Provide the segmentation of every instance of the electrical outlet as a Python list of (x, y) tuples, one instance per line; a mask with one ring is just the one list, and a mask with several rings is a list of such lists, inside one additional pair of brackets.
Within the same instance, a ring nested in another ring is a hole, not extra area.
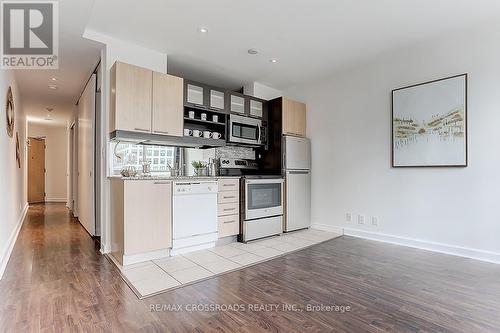
[(378, 226), (379, 224), (379, 220), (377, 216), (372, 216), (372, 225), (374, 226)]
[(352, 222), (352, 214), (353, 213), (347, 212), (345, 218), (347, 223), (348, 222)]
[(358, 224), (365, 224), (365, 216), (363, 215), (358, 215)]

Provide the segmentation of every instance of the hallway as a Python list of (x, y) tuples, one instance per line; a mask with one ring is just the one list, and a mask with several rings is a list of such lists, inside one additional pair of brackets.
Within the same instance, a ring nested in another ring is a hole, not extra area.
[[(98, 248), (77, 220), (72, 217), (63, 203), (39, 204), (30, 207), (3, 278), (0, 282), (0, 332), (20, 331), (29, 328), (34, 331), (38, 329), (51, 331), (74, 327), (83, 328), (82, 324), (99, 327), (105, 323), (106, 313), (115, 309), (111, 295), (128, 288), (114, 271), (114, 267), (99, 252)], [(130, 291), (130, 296), (134, 296)]]
[[(211, 332), (266, 332), (347, 331), (354, 332), (388, 330), (404, 332), (420, 329), (431, 332), (496, 332), (500, 326), (500, 287), (498, 266), (477, 261), (348, 237), (342, 237), (260, 264), (143, 300), (139, 300), (121, 278), (117, 269), (103, 256), (85, 230), (69, 213), (63, 203), (31, 206), (4, 276), (0, 283), (0, 332), (64, 332), (68, 331), (83, 332), (115, 331), (120, 332)], [(320, 305), (342, 306), (350, 311), (327, 310)], [(223, 310), (204, 307), (208, 305), (224, 305)], [(282, 309), (284, 304), (295, 305), (294, 309)], [(245, 307), (233, 311), (229, 305)], [(187, 308), (194, 303), (202, 308)], [(309, 305), (319, 307), (307, 311)]]

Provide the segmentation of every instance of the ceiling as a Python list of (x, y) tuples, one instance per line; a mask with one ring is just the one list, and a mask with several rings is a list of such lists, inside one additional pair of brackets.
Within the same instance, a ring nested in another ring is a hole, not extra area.
[[(140, 45), (167, 53), (169, 72), (192, 79), (229, 88), (240, 88), (245, 82), (257, 81), (279, 89), (306, 82), (311, 82), (389, 51), (441, 35), (456, 33), (498, 19), (500, 15), (500, 1), (496, 0), (320, 0), (255, 0), (251, 1), (217, 0), (208, 1), (194, 0), (175, 0), (165, 1), (143, 0), (97, 0), (94, 7), (87, 27), (92, 30)], [(208, 28), (208, 33), (202, 34), (196, 30), (199, 26)], [(256, 55), (250, 55), (246, 52), (253, 47), (260, 52)], [(270, 62), (271, 57), (279, 61), (274, 64)]]
[[(100, 59), (100, 47), (97, 43), (84, 39), (82, 35), (91, 12), (93, 0), (59, 0), (59, 70), (16, 70), (15, 73), (22, 99), (23, 106), (27, 111), (27, 116), (30, 121), (42, 122), (61, 125), (66, 123), (70, 116), (76, 102), (88, 78)], [(53, 108), (51, 115), (52, 121), (46, 121), (45, 119), (49, 113), (45, 108)], [(54, 90), (48, 88), (48, 84), (55, 84), (58, 88)], [(53, 76), (58, 81), (52, 81)]]
[[(272, 0), (235, 1), (231, 0), (171, 0), (167, 1), (147, 0), (59, 0), (60, 22), (59, 70), (17, 70), (16, 74), (24, 105), (31, 120), (44, 121), (48, 113), (46, 108), (54, 108), (51, 113), (52, 123), (65, 124), (89, 76), (100, 58), (100, 45), (82, 37), (85, 28), (163, 52), (168, 53), (168, 71), (173, 74), (231, 89), (238, 89), (246, 82), (257, 81), (279, 89), (314, 81), (389, 51), (442, 35), (454, 33), (496, 20), (500, 17), (500, 0), (329, 0)], [(48, 89), (52, 77), (56, 78), (57, 90)], [(251, 47), (260, 51), (256, 56), (246, 53)], [(199, 26), (208, 28), (208, 33), (203, 34), (198, 31)], [(279, 59), (277, 63), (270, 63), (271, 58)]]

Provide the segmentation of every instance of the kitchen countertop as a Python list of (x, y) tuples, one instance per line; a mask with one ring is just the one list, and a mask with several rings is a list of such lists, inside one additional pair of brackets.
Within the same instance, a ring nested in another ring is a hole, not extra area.
[(238, 179), (242, 177), (238, 176), (179, 176), (175, 177), (169, 176), (143, 176), (139, 175), (134, 177), (124, 177), (120, 175), (114, 176), (109, 176), (110, 179), (123, 180), (169, 180), (174, 181), (197, 180), (216, 180), (224, 178), (225, 179)]

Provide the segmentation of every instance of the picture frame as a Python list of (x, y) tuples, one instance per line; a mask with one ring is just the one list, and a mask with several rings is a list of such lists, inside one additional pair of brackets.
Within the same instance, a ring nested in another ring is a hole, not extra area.
[(392, 90), (391, 117), (392, 168), (416, 167), (468, 167), (467, 105), (468, 73), (457, 75), (404, 87)]
[(18, 168), (21, 168), (21, 161), (20, 144), (18, 132), (16, 132), (16, 158), (18, 166)]

